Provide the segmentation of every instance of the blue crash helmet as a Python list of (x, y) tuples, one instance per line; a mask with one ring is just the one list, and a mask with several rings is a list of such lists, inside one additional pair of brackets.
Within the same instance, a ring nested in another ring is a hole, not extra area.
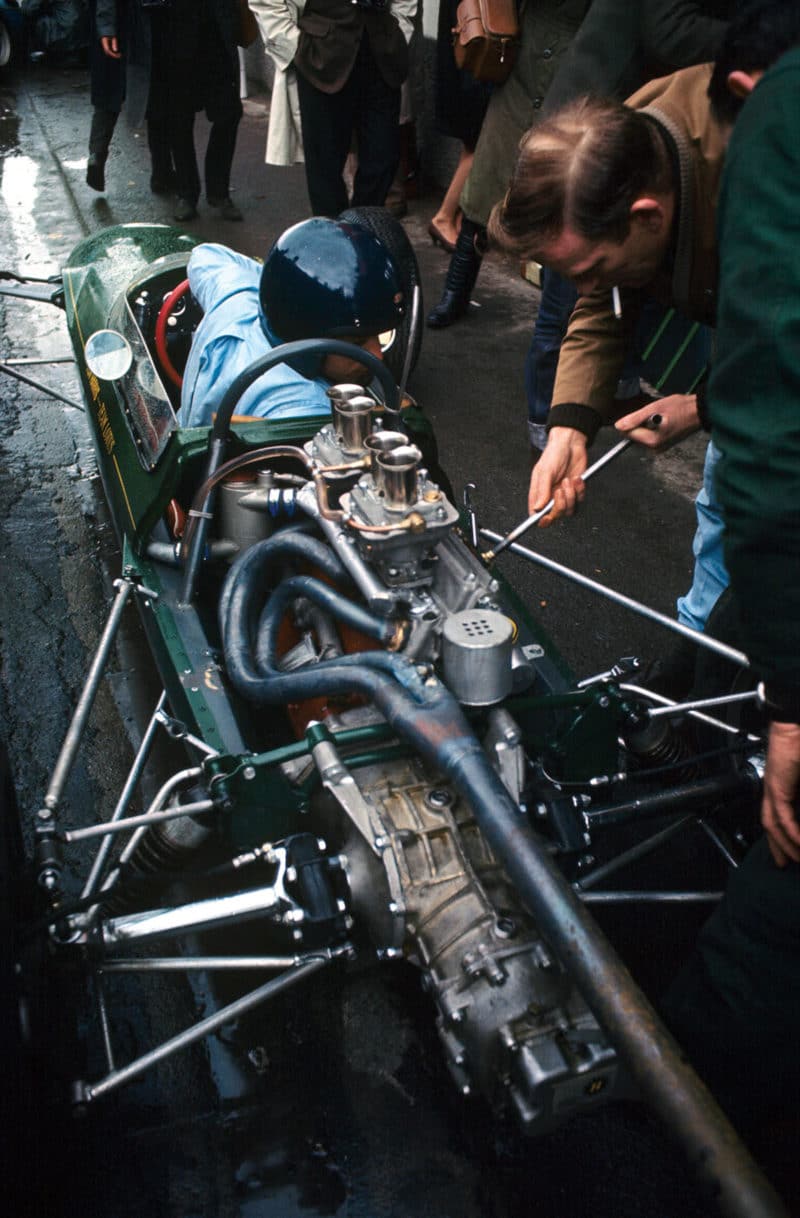
[(381, 242), (372, 234), (347, 222), (318, 217), (294, 225), (280, 236), (268, 253), (262, 270), (259, 293), (262, 324), (272, 345), (303, 339), (334, 338), (358, 341), (396, 329), (403, 314), (403, 293), (395, 263)]

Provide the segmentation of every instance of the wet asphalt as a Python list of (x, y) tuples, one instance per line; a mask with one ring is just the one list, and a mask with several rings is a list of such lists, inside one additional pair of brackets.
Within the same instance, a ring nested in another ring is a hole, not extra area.
[[(43, 1125), (19, 1179), (24, 1191), (42, 1181), (47, 1212), (114, 1218), (286, 1218), (314, 1214), (367, 1218), (574, 1218), (584, 1215), (678, 1218), (709, 1213), (656, 1124), (635, 1107), (574, 1126), (526, 1148), (455, 1094), (444, 1072), (428, 1009), (412, 978), (401, 967), (378, 978), (356, 974), (343, 986), (326, 979), (301, 1001), (275, 1005), (267, 1015), (176, 1058), (85, 1121)], [(119, 562), (82, 413), (4, 375), (0, 380), (0, 719), (24, 813), (38, 807), (107, 609)], [(36, 65), (0, 75), (0, 264), (23, 274), (52, 274), (81, 237), (113, 222), (171, 220), (171, 202), (151, 195), (145, 138), (120, 122), (108, 164), (106, 195), (94, 195), (84, 183), (89, 106), (87, 72)], [(538, 297), (514, 265), (492, 257), (481, 270), (469, 318), (446, 332), (428, 332), (409, 388), (436, 425), (442, 461), (456, 489), (471, 480), (481, 522), (503, 533), (523, 515), (529, 463), (521, 371)], [(625, 454), (593, 483), (581, 516), (537, 536), (543, 552), (668, 614), (691, 576), (692, 498), (700, 480), (703, 442), (697, 440), (654, 461), (635, 450)], [(663, 631), (515, 558), (505, 557), (502, 567), (580, 676), (606, 669), (623, 654), (652, 659), (670, 643)], [(265, 167), (266, 102), (259, 95), (247, 99), (234, 169), (234, 195), (246, 218), (241, 225), (217, 221), (203, 203), (192, 232), (260, 256), (285, 227), (309, 215), (302, 168)], [(116, 788), (152, 689), (136, 625), (126, 631), (92, 715), (88, 747), (68, 782), (68, 814), (83, 820)], [(0, 359), (57, 359), (70, 355), (62, 314), (49, 306), (0, 300)], [(120, 1034), (122, 1058), (142, 1033), (167, 1034), (188, 1023), (204, 996), (159, 985), (147, 999), (132, 985)], [(404, 224), (418, 254), (428, 304), (439, 296), (447, 259), (426, 237), (438, 190), (426, 181), (423, 158)], [(68, 363), (18, 368), (77, 400), (77, 378)], [(54, 1015), (53, 1036), (67, 1021)]]

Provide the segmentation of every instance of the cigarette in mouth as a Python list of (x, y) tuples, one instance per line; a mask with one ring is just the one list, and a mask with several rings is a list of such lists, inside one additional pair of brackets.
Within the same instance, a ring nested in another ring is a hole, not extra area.
[(620, 294), (618, 286), (612, 286), (612, 304), (614, 315), (618, 320), (622, 318), (622, 310)]

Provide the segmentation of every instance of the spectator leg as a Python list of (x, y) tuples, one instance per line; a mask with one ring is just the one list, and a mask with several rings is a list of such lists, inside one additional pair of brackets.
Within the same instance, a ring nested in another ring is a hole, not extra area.
[(714, 486), (714, 471), (721, 454), (710, 441), (705, 458), (703, 485), (696, 498), (697, 527), (693, 545), (695, 560), (692, 586), (686, 596), (679, 598), (677, 605), (678, 621), (696, 630), (704, 630), (709, 615), (719, 597), (728, 585), (729, 579), (723, 556), (723, 541), (724, 525)]
[(525, 383), (531, 440), (536, 448), (543, 448), (545, 426), (552, 399), (554, 383), (561, 345), (573, 307), (577, 298), (577, 291), (570, 281), (545, 267), (543, 275), (541, 297), (533, 333), (525, 365)]
[(308, 193), (313, 214), (334, 217), (348, 206), (347, 193), (342, 175), (349, 149), (353, 125), (356, 94), (352, 75), (341, 91), (335, 94), (327, 94), (317, 89), (298, 72), (297, 77)]
[(400, 113), (401, 91), (386, 84), (374, 60), (368, 39), (363, 37), (353, 72), (358, 93), (358, 103), (355, 115), (358, 149), (358, 168), (354, 179), (353, 206), (383, 206), (395, 176), (400, 158)]

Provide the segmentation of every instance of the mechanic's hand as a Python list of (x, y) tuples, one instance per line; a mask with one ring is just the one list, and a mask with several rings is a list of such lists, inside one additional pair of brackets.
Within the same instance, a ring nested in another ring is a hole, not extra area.
[(769, 847), (776, 864), (782, 868), (789, 860), (800, 862), (800, 824), (796, 818), (794, 804), (800, 791), (800, 724), (772, 722), (770, 727), (761, 816)]
[[(700, 425), (695, 395), (674, 394), (655, 400), (649, 405), (620, 418), (615, 425), (617, 430), (628, 435), (636, 442), (655, 451), (663, 451), (699, 429)], [(646, 427), (647, 421), (656, 418), (661, 419), (656, 426)]]
[(540, 527), (545, 527), (562, 515), (572, 515), (577, 505), (585, 497), (585, 485), (581, 477), (588, 465), (586, 436), (576, 429), (564, 427), (553, 427), (549, 432), (547, 444), (532, 471), (528, 500), (528, 508), (530, 515), (544, 507), (552, 497), (555, 501), (553, 509), (540, 523)]
[(116, 59), (121, 59), (121, 53), (117, 36), (103, 36), (100, 40), (103, 52), (109, 57)]

